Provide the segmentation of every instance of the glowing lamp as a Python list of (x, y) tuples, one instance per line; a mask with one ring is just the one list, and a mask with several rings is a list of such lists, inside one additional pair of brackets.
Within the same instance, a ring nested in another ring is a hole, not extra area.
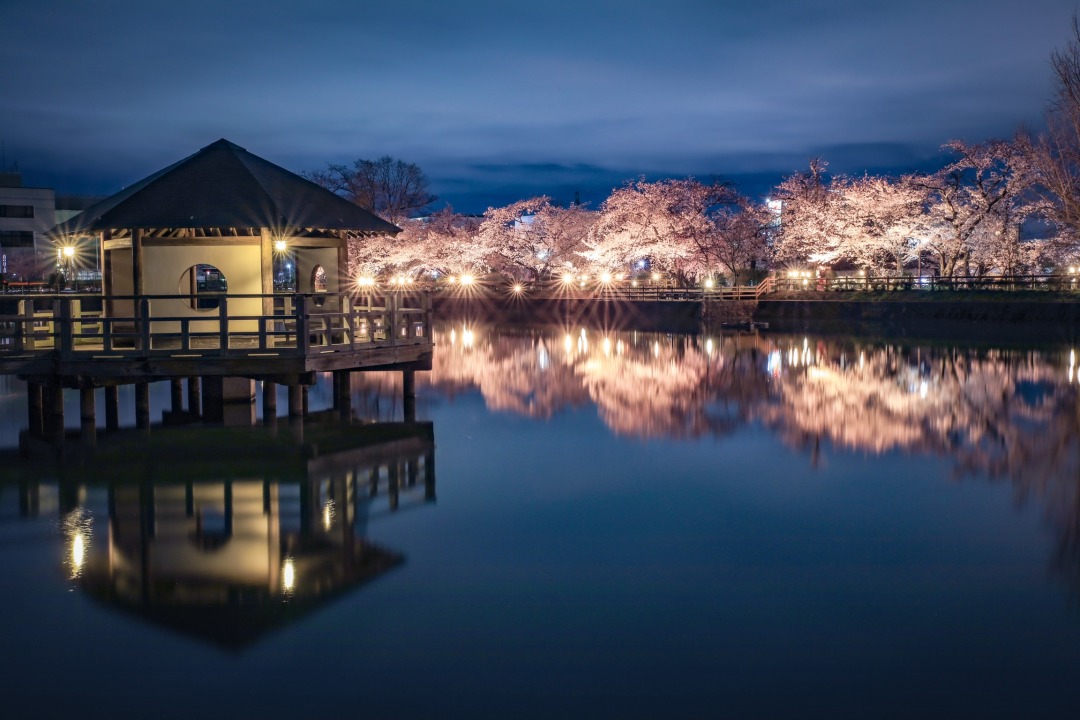
[(275, 240), (273, 246), (275, 251), (280, 253), (285, 252), (288, 246), (286, 240)]
[(284, 593), (291, 593), (295, 587), (295, 564), (293, 558), (289, 557), (284, 562), (282, 570), (282, 588)]

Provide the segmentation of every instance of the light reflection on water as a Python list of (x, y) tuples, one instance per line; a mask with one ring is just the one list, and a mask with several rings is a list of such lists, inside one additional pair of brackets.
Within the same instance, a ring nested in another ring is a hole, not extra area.
[[(432, 372), (417, 377), (436, 396), (451, 397), (466, 390), (479, 390), (489, 410), (545, 419), (571, 408), (593, 405), (611, 432), (645, 439), (716, 436), (752, 422), (766, 426), (797, 448), (825, 441), (838, 448), (878, 454), (894, 450), (952, 456), (964, 470), (1014, 474), (1021, 469), (1008, 461), (1045, 455), (1035, 444), (1059, 445), (1076, 435), (1074, 351), (1053, 352), (910, 347), (777, 335), (693, 336), (638, 332), (602, 332), (585, 328), (508, 331), (465, 325), (436, 333), (437, 351)], [(398, 381), (394, 374), (369, 373), (353, 380), (362, 397), (393, 399)], [(459, 332), (475, 338), (467, 346), (453, 340)]]
[[(725, 437), (749, 426), (763, 427), (788, 446), (806, 454), (811, 467), (819, 465), (823, 452), (851, 452), (878, 456), (893, 452), (942, 458), (953, 467), (953, 476), (1010, 480), (1019, 501), (1041, 500), (1058, 540), (1054, 566), (1080, 591), (1080, 411), (1074, 349), (1051, 351), (901, 345), (781, 334), (683, 335), (664, 333), (603, 331), (589, 328), (504, 329), (462, 324), (460, 334), (470, 336), (469, 344), (454, 343), (457, 328), (444, 326), (436, 335), (437, 352), (432, 372), (419, 376), (434, 398), (478, 390), (489, 410), (545, 420), (572, 409), (592, 405), (610, 432), (645, 440)], [(374, 373), (358, 377), (353, 386), (394, 397), (396, 377)]]
[[(269, 448), (291, 442), (286, 423), (271, 440), (245, 439), (246, 455), (204, 464), (227, 445), (197, 430), (171, 455), (157, 454), (140, 465), (119, 451), (114, 468), (75, 463), (35, 487), (0, 485), (0, 550), (9, 568), (0, 602), (7, 640), (29, 664), (90, 644), (108, 648), (91, 674), (100, 693), (141, 693), (144, 702), (165, 696), (181, 674), (203, 689), (175, 701), (190, 716), (215, 716), (215, 695), (279, 690), (261, 710), (302, 715), (310, 699), (295, 687), (350, 687), (337, 706), (378, 716), (565, 716), (567, 697), (586, 716), (692, 716), (702, 707), (730, 707), (737, 716), (793, 717), (815, 707), (833, 716), (933, 716), (942, 712), (1044, 716), (1078, 708), (1072, 682), (1080, 668), (1080, 614), (1066, 602), (1080, 586), (1080, 432), (1075, 355), (1070, 348), (1047, 351), (918, 346), (799, 335), (698, 335), (605, 331), (591, 327), (511, 328), (459, 324), (438, 328), (433, 370), (417, 374), (419, 420), (432, 422), (439, 441), (439, 503), (419, 473), (417, 513), (390, 491), (389, 467), (396, 462), (399, 491), (409, 486), (409, 460), (395, 447), (359, 455), (306, 427), (292, 475)], [(400, 373), (354, 374), (351, 409), (356, 420), (398, 423), (403, 416)], [(51, 618), (71, 636), (70, 646), (11, 619), (26, 614), (22, 591), (35, 598), (33, 618)], [(50, 608), (52, 575), (74, 596), (119, 612), (124, 622), (85, 606)], [(61, 530), (51, 541), (19, 539), (34, 517), (55, 519)], [(16, 382), (2, 401), (15, 433), (25, 414)], [(310, 394), (314, 412), (329, 407), (331, 378), (322, 375)], [(128, 680), (151, 654), (163, 670), (135, 689)], [(12, 681), (43, 695), (53, 684), (21, 669)], [(167, 627), (199, 642), (185, 645), (146, 628)], [(155, 413), (168, 402), (167, 386), (151, 395)], [(32, 564), (47, 553), (51, 576)], [(382, 468), (372, 493), (370, 465)], [(222, 660), (219, 647), (244, 650)]]

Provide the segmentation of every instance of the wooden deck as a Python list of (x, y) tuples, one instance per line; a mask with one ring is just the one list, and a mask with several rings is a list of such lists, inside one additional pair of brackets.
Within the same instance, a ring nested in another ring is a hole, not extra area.
[(70, 295), (28, 296), (10, 300), (0, 314), (0, 374), (14, 374), (29, 380), (58, 379), (64, 384), (84, 386), (196, 376), (233, 376), (284, 380), (319, 371), (378, 369), (430, 369), (432, 347), (430, 294), (391, 292), (362, 294), (226, 295), (199, 295), (203, 310), (190, 310), (191, 296), (121, 296), (111, 297)]

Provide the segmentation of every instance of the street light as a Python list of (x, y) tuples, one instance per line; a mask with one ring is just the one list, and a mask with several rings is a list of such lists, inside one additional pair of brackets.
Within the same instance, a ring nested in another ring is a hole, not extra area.
[[(74, 276), (74, 259), (76, 252), (76, 248), (72, 245), (66, 245), (57, 248), (57, 265), (59, 272), (65, 279)], [(77, 282), (73, 282), (73, 288), (77, 286)]]

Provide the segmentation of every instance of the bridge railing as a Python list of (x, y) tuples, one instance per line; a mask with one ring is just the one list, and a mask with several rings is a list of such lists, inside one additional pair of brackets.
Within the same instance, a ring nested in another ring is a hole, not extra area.
[(785, 292), (810, 291), (884, 292), (917, 290), (922, 291), (1040, 291), (1061, 292), (1080, 291), (1080, 274), (1028, 274), (1023, 275), (969, 277), (944, 277), (924, 276), (878, 277), (855, 276), (825, 277), (778, 276), (770, 279), (774, 282), (771, 291)]
[(503, 296), (534, 299), (597, 300), (655, 302), (677, 302), (711, 300), (755, 300), (771, 290), (773, 279), (769, 278), (757, 285), (701, 287), (678, 287), (673, 285), (644, 283), (633, 285), (628, 283), (588, 284), (552, 282), (518, 286), (516, 291), (513, 286), (500, 287), (484, 286), (463, 291), (460, 287), (437, 290), (438, 296), (452, 298)]
[(198, 357), (305, 357), (333, 352), (352, 352), (380, 348), (431, 344), (431, 305), (429, 292), (390, 292), (357, 294), (230, 295), (222, 294), (131, 296), (108, 296), (65, 295), (26, 297), (0, 304), (0, 356), (54, 353), (63, 358), (183, 356)]
[(938, 277), (930, 276), (870, 277), (863, 276), (813, 277), (803, 274), (794, 276), (783, 274), (768, 277), (756, 285), (701, 287), (679, 287), (668, 284), (642, 282), (636, 286), (628, 283), (590, 284), (554, 282), (519, 286), (516, 291), (510, 287), (476, 287), (464, 293), (461, 288), (444, 288), (435, 292), (443, 297), (467, 297), (477, 294), (485, 296), (516, 296), (526, 299), (617, 300), (655, 302), (699, 302), (705, 300), (728, 301), (758, 300), (773, 293), (818, 291), (827, 292), (958, 291), (1029, 291), (1080, 292), (1080, 273), (1074, 274), (1037, 274), (973, 277)]

